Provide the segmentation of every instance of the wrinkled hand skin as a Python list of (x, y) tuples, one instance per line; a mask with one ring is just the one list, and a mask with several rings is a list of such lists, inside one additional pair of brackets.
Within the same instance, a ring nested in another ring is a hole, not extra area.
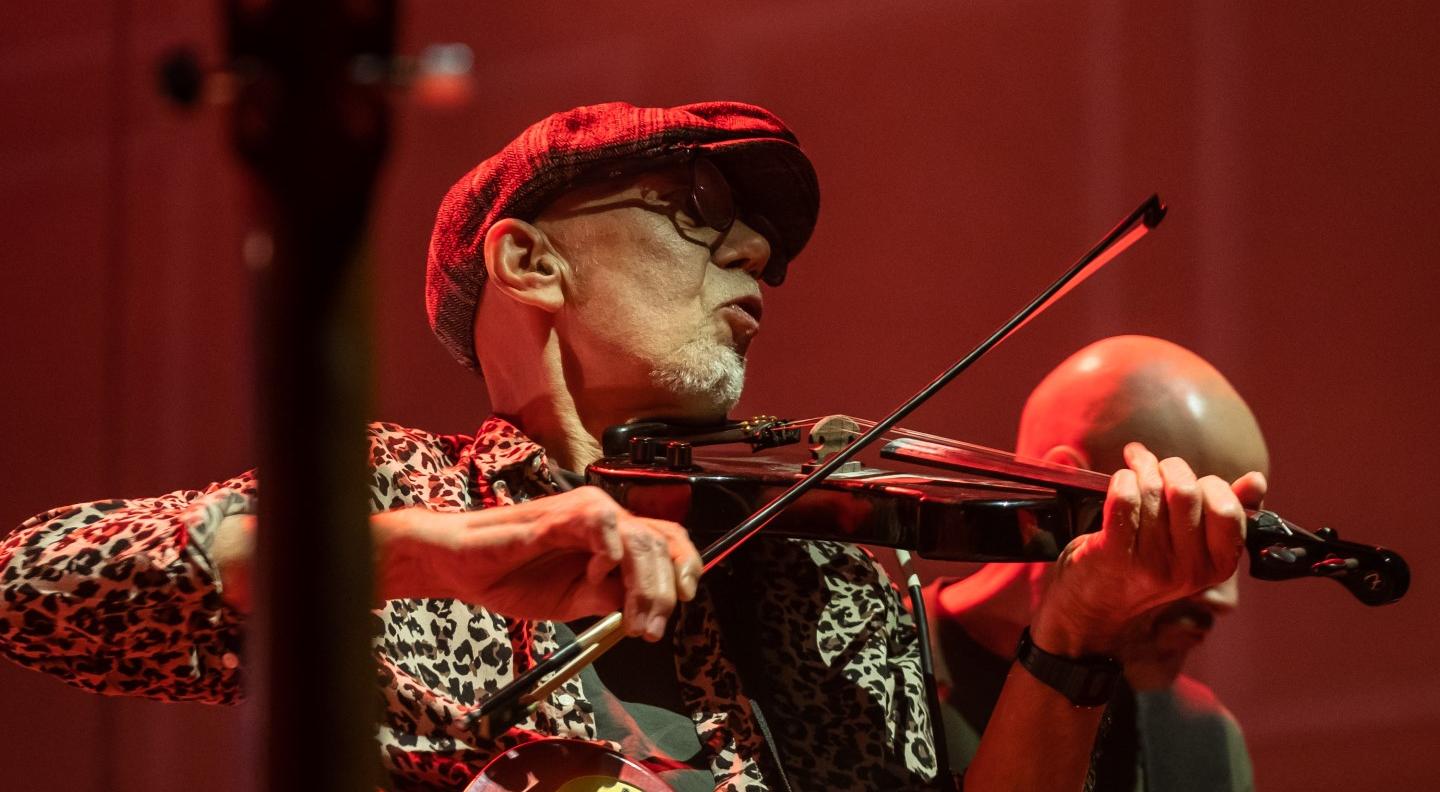
[(374, 515), (380, 548), (380, 589), (383, 597), (444, 597), (462, 600), (514, 618), (566, 620), (623, 610), (626, 634), (658, 641), (677, 602), (693, 599), (703, 565), (684, 528), (675, 523), (634, 516), (596, 487), (585, 487), (522, 503), (475, 512), (443, 513), (414, 507)]
[(1067, 546), (1057, 562), (1053, 580), (1031, 626), (1034, 644), (1051, 653), (1069, 656), (1093, 654), (1117, 655), (1122, 647), (1126, 625), (1143, 613), (1226, 580), (1234, 571), (1244, 550), (1245, 506), (1258, 507), (1267, 487), (1263, 475), (1252, 472), (1230, 484), (1213, 475), (1198, 479), (1188, 465), (1179, 458), (1158, 459), (1140, 443), (1131, 443), (1124, 448), (1127, 467), (1112, 475), (1104, 507), (1102, 531), (1078, 537)]

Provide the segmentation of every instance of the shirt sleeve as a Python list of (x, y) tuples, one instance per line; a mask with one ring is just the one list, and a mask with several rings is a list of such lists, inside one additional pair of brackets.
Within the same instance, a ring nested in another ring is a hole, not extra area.
[(241, 615), (222, 600), (219, 578), (209, 552), (218, 525), (226, 516), (254, 512), (256, 481), (253, 471), (200, 490), (179, 491), (155, 498), (99, 501), (58, 508), (29, 519), (0, 543), (0, 653), (21, 665), (50, 674), (72, 685), (101, 693), (145, 696), (158, 699), (230, 703), (238, 699)]
[(1232, 788), (1237, 792), (1255, 792), (1253, 769), (1249, 753), (1240, 725), (1226, 709), (1224, 713), (1227, 751), (1231, 773)]

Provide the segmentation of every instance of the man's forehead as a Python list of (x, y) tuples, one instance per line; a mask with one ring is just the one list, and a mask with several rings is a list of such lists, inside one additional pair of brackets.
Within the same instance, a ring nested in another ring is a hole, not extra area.
[(671, 163), (661, 163), (652, 168), (643, 168), (615, 175), (603, 174), (581, 179), (563, 191), (541, 212), (541, 216), (554, 209), (568, 208), (601, 199), (652, 191), (662, 192), (687, 186), (689, 181), (687, 168), (682, 165)]

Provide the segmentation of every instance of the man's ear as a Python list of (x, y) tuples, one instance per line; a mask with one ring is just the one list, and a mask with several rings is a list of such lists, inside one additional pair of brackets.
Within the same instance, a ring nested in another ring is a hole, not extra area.
[(1050, 448), (1042, 457), (1043, 461), (1076, 467), (1089, 469), (1090, 462), (1086, 455), (1080, 450), (1068, 445), (1062, 444)]
[(482, 247), (489, 280), (485, 289), (494, 289), (521, 303), (552, 313), (558, 311), (564, 302), (564, 281), (570, 274), (568, 263), (561, 257), (544, 232), (530, 223), (513, 218), (504, 218), (494, 223), (487, 233)]

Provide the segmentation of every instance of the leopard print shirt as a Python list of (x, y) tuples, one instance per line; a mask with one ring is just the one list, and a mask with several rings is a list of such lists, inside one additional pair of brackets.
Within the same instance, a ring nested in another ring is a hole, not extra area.
[[(30, 519), (0, 544), (0, 651), (16, 662), (95, 692), (230, 704), (242, 696), (242, 615), (226, 604), (209, 550), (216, 528), (227, 515), (255, 512), (258, 487), (253, 471), (207, 487), (147, 499), (98, 501), (56, 509)], [(763, 539), (746, 548), (748, 603), (761, 618), (750, 651), (762, 665), (770, 692), (765, 711), (790, 786), (799, 789), (909, 789), (933, 784), (935, 760), (913, 626), (884, 573), (863, 549), (843, 543)], [(377, 733), (381, 756), (395, 789), (460, 790), (491, 756), (518, 742), (550, 736), (596, 739), (593, 708), (578, 678), (560, 687), (523, 723), (488, 741), (478, 733), (476, 705), (557, 644), (552, 622), (516, 620), (451, 599), (390, 600), (379, 611), (373, 652), (386, 713)], [(482, 509), (553, 494), (559, 487), (542, 450), (505, 420), (490, 418), (473, 437), (436, 435), (391, 424), (374, 424), (369, 428), (372, 512), (416, 505), (445, 512)], [(775, 788), (770, 749), (755, 726), (748, 698), (720, 625), (713, 588), (707, 578), (695, 600), (680, 607), (672, 629), (675, 673), (719, 792), (757, 792)]]

